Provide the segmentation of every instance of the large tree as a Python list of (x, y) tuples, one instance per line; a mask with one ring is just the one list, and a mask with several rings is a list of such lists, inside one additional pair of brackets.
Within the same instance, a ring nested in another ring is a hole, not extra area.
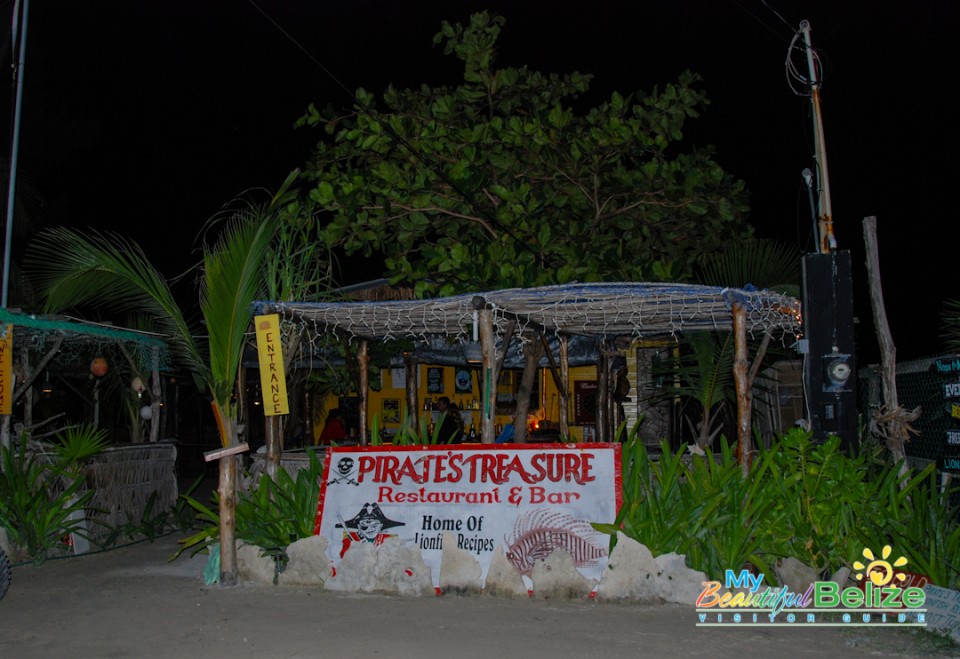
[(544, 74), (521, 67), (496, 68), (496, 43), (505, 19), (486, 13), (474, 14), (467, 26), (444, 22), (434, 41), (464, 64), (464, 81), (455, 87), (388, 88), (380, 102), (363, 89), (357, 91), (355, 105), (349, 113), (321, 112), (312, 106), (300, 123), (324, 126), (329, 138), (320, 142), (307, 169), (313, 201), (332, 215), (323, 237), (349, 254), (383, 255), (386, 274), (396, 283), (411, 283), (419, 293), (443, 294), (494, 287), (528, 286), (581, 281), (688, 279), (697, 260), (731, 241), (749, 236), (745, 187), (714, 162), (711, 149), (685, 150), (680, 143), (685, 125), (708, 103), (695, 74), (685, 72), (678, 81), (648, 93), (612, 94), (608, 101), (581, 111), (578, 98), (587, 91), (591, 76)]

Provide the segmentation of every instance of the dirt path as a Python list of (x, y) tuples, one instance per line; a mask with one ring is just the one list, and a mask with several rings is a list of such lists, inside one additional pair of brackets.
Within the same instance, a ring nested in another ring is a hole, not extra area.
[[(348, 596), (312, 589), (245, 585), (230, 589), (204, 586), (199, 577), (206, 557), (166, 562), (177, 546), (173, 536), (95, 555), (15, 568), (11, 589), (0, 603), (0, 657), (268, 657), (373, 656), (433, 658), (448, 657), (615, 657), (659, 656), (712, 657), (776, 656), (853, 657), (931, 656), (939, 647), (929, 634), (892, 629), (697, 629), (693, 606), (649, 606), (531, 600), (516, 601), (491, 598)], [(939, 651), (949, 657), (957, 648)]]

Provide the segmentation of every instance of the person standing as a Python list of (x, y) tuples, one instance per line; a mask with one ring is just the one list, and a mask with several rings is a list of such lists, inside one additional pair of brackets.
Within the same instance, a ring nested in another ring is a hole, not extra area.
[(323, 445), (329, 445), (334, 442), (343, 440), (347, 434), (342, 421), (342, 416), (339, 408), (330, 410), (322, 431), (318, 439), (318, 444)]
[(437, 408), (441, 413), (439, 429), (437, 436), (437, 441), (442, 444), (449, 443), (459, 444), (462, 440), (462, 419), (458, 408), (455, 404), (451, 403), (447, 396), (440, 396), (437, 401)]

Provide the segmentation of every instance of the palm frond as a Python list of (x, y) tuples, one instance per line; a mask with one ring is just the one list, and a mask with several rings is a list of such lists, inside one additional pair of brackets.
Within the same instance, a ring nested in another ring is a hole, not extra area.
[(960, 300), (953, 299), (949, 299), (944, 302), (941, 314), (941, 337), (944, 341), (944, 345), (947, 351), (955, 352), (960, 351)]
[(216, 244), (205, 252), (203, 278), (200, 291), (200, 305), (209, 335), (210, 387), (217, 402), (222, 403), (229, 399), (241, 357), (246, 333), (252, 320), (251, 306), (263, 290), (263, 264), (275, 230), (276, 217), (268, 212), (240, 213), (226, 224)]
[(799, 267), (800, 255), (795, 248), (784, 243), (763, 239), (733, 243), (721, 253), (713, 256), (702, 266), (700, 280), (707, 285), (742, 288), (749, 283), (760, 289), (770, 289), (796, 297), (799, 297), (800, 272)]
[(45, 299), (44, 311), (52, 313), (87, 304), (122, 313), (147, 315), (154, 319), (160, 331), (167, 335), (177, 356), (194, 369), (205, 372), (206, 367), (190, 328), (165, 279), (148, 260), (142, 249), (137, 243), (114, 234), (84, 233), (61, 227), (42, 231), (32, 244), (26, 259), (38, 287)]

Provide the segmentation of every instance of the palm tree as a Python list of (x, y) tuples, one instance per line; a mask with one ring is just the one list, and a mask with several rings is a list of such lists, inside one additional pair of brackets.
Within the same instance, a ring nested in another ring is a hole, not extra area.
[[(724, 406), (734, 400), (732, 367), (733, 363), (733, 341), (730, 332), (692, 332), (682, 336), (680, 354), (675, 363), (666, 363), (656, 372), (668, 386), (650, 396), (653, 401), (680, 396), (697, 402), (700, 414), (697, 420), (688, 415), (684, 417), (696, 440), (691, 450), (698, 453), (706, 452), (722, 429)], [(742, 288), (750, 286), (771, 290), (795, 297), (799, 296), (799, 254), (793, 247), (773, 241), (760, 239), (731, 244), (726, 250), (712, 257), (699, 268), (697, 282), (706, 285)], [(766, 333), (756, 348), (754, 364), (749, 377), (750, 387), (768, 350), (770, 335)]]
[[(42, 232), (32, 246), (29, 259), (48, 313), (88, 303), (115, 312), (148, 314), (168, 337), (175, 355), (192, 370), (196, 379), (209, 390), (223, 448), (238, 445), (236, 422), (237, 408), (233, 395), (246, 335), (252, 319), (251, 305), (264, 291), (263, 267), (278, 225), (278, 213), (290, 200), (286, 190), (294, 176), (290, 177), (272, 201), (261, 208), (251, 205), (230, 215), (214, 245), (205, 246), (199, 290), (199, 304), (207, 335), (202, 339), (176, 302), (167, 281), (148, 260), (140, 245), (114, 234), (83, 233), (62, 227)], [(236, 558), (235, 537), (236, 461), (231, 457), (220, 460), (221, 585), (236, 585)]]

